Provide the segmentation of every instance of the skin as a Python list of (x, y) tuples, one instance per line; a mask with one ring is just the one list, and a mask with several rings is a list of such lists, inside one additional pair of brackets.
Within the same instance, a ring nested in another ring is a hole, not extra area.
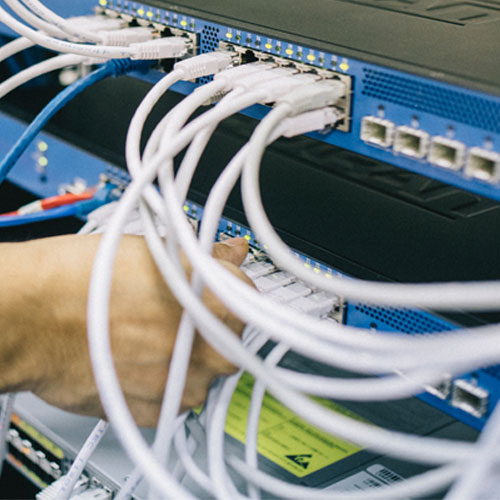
[[(88, 287), (93, 258), (101, 237), (94, 235), (70, 235), (17, 243), (0, 243), (1, 265), (0, 306), (0, 392), (31, 391), (51, 404), (76, 413), (104, 417), (94, 381), (88, 352), (86, 332), (86, 307)], [(111, 341), (114, 361), (127, 401), (138, 424), (151, 427), (157, 422), (170, 359), (182, 310), (162, 279), (142, 237), (125, 235), (120, 245), (114, 274), (110, 312)], [(182, 404), (184, 408), (196, 406), (204, 401), (208, 387), (215, 376), (233, 373), (236, 369), (198, 337), (195, 343)], [(245, 240), (239, 238), (215, 245), (214, 257), (243, 280), (250, 282), (239, 268), (249, 250)], [(243, 324), (231, 314), (213, 294), (206, 289), (202, 298), (210, 309), (238, 334), (243, 330)], [(189, 266), (185, 263), (186, 272), (190, 272)]]

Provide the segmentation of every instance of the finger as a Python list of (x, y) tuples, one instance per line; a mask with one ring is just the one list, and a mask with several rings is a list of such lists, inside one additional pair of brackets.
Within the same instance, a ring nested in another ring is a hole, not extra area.
[(218, 259), (227, 261), (239, 267), (244, 262), (249, 250), (248, 242), (243, 238), (231, 238), (215, 244), (213, 252), (213, 256)]

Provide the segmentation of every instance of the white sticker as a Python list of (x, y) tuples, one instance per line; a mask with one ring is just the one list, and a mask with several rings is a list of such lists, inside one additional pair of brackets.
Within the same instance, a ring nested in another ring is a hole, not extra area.
[(349, 491), (364, 490), (372, 488), (378, 488), (404, 480), (404, 478), (387, 468), (379, 464), (376, 464), (369, 467), (364, 471), (359, 472), (332, 485), (328, 486), (325, 490)]

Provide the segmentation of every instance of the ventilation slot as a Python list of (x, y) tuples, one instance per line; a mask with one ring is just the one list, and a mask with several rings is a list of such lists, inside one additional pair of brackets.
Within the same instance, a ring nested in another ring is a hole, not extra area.
[(431, 113), (435, 115), (496, 133), (500, 133), (500, 103), (495, 101), (478, 97), (461, 92), (444, 88), (440, 86), (424, 83), (415, 79), (407, 78), (394, 75), (381, 71), (364, 68), (362, 94), (366, 96), (397, 104), (419, 111)]
[(450, 326), (423, 314), (415, 311), (411, 311), (388, 308), (377, 308), (365, 305), (356, 305), (355, 309), (377, 321), (385, 324), (393, 329), (401, 332), (410, 334), (421, 333), (450, 331)]
[[(205, 53), (210, 52), (218, 48), (220, 39), (219, 35), (220, 31), (219, 29), (205, 24), (201, 33), (200, 42), (200, 52)], [(210, 81), (214, 78), (210, 76), (201, 78), (198, 81), (203, 84)]]

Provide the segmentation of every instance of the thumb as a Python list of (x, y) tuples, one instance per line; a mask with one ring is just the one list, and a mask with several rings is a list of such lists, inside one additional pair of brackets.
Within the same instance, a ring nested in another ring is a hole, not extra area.
[(213, 256), (218, 259), (227, 261), (239, 267), (245, 259), (249, 250), (248, 242), (243, 238), (231, 238), (215, 244), (213, 250)]

